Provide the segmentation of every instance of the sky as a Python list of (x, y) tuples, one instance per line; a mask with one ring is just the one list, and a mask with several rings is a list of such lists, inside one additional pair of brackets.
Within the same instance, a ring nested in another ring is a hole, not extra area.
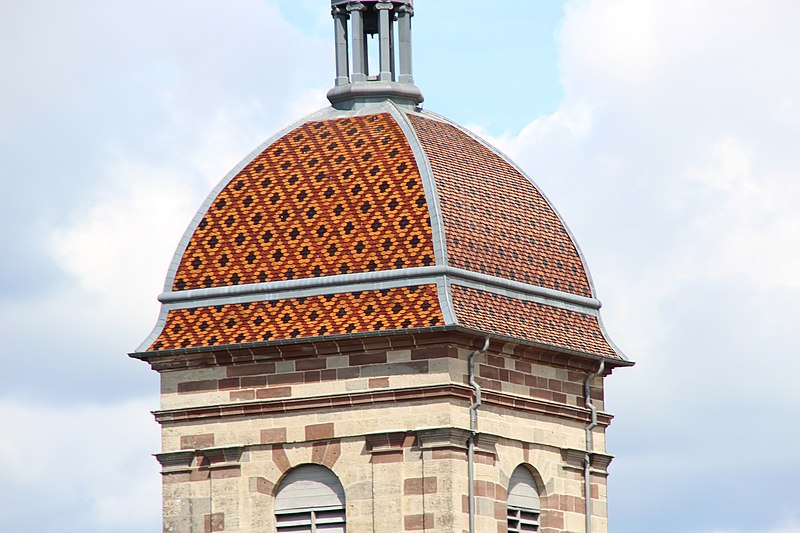
[[(615, 372), (606, 382), (608, 410), (617, 415), (608, 432), (608, 451), (615, 455), (609, 485), (611, 531), (618, 533), (800, 533), (800, 423), (800, 337), (800, 61), (800, 3), (793, 0), (629, 0), (465, 1), (417, 0), (414, 24), (416, 82), (426, 96), (425, 106), (475, 130), (512, 157), (528, 172), (564, 217), (588, 260), (609, 334), (637, 366)], [(0, 184), (5, 192), (0, 217), (0, 421), (0, 516), (6, 533), (141, 532), (160, 529), (160, 480), (153, 454), (159, 450), (158, 427), (148, 412), (158, 407), (157, 374), (128, 356), (155, 324), (164, 276), (179, 238), (207, 193), (240, 159), (282, 127), (327, 104), (325, 94), (333, 81), (332, 26), (325, 0), (70, 1), (6, 0), (0, 2)]]

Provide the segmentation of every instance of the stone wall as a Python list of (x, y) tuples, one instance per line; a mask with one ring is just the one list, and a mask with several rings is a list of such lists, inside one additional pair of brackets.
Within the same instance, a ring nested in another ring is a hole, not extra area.
[[(305, 357), (273, 356), (220, 364), (207, 363), (162, 370), (162, 410), (155, 414), (162, 426), (164, 501), (164, 532), (228, 531), (245, 532), (274, 531), (273, 497), (283, 475), (292, 467), (309, 463), (324, 464), (338, 476), (346, 493), (347, 532), (352, 533), (413, 531), (460, 532), (468, 530), (467, 441), (472, 393), (467, 380), (467, 361), (472, 345), (450, 341), (393, 349), (358, 350)], [(542, 499), (541, 532), (582, 532), (584, 507), (582, 463), (588, 412), (583, 406), (582, 381), (596, 364), (576, 358), (558, 358), (512, 344), (494, 344), (475, 360), (480, 384), (484, 387), (484, 403), (479, 412), (479, 435), (476, 451), (476, 481), (477, 531), (485, 532), (506, 531), (505, 497), (510, 475), (519, 464), (527, 464), (540, 484)], [(605, 482), (609, 456), (604, 454), (604, 433), (611, 417), (603, 413), (595, 433), (592, 485), (595, 532), (607, 531)], [(593, 380), (592, 395), (602, 408), (602, 378)]]

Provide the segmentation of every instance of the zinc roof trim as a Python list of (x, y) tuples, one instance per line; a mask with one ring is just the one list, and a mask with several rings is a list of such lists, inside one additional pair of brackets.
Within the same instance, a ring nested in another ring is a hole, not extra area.
[(455, 308), (453, 303), (449, 277), (443, 276), (438, 278), (437, 285), (438, 297), (439, 295), (440, 308), (442, 312), (445, 324), (450, 325), (458, 325), (458, 319), (455, 312)]
[[(433, 244), (435, 265), (447, 267), (448, 259), (444, 222), (436, 183), (428, 156), (407, 116), (406, 111), (390, 101), (391, 114), (405, 135), (416, 161), (426, 198), (431, 226), (431, 235)], [(441, 282), (438, 289), (440, 306), (446, 324), (456, 324), (457, 320), (451, 297), (446, 282)]]
[(598, 300), (551, 289), (453, 267), (439, 265), (428, 267), (417, 267), (401, 269), (277, 281), (253, 284), (174, 291), (161, 294), (158, 298), (168, 310), (231, 303), (240, 303), (369, 290), (448, 281), (493, 293), (575, 311), (595, 317), (602, 303)]
[(431, 165), (427, 155), (418, 137), (405, 112), (395, 104), (391, 102), (390, 113), (405, 135), (415, 157), (422, 180), (431, 221), (431, 227), (433, 235), (433, 242), (436, 265), (447, 265), (447, 250), (444, 224), (441, 213), (441, 207)]
[(536, 286), (531, 286), (518, 282), (458, 268), (448, 267), (448, 278), (455, 284), (500, 295), (573, 311), (593, 316), (598, 316), (601, 302), (593, 298), (582, 297), (574, 294)]
[[(220, 295), (174, 303), (165, 303), (164, 306), (169, 310), (232, 304), (238, 304), (311, 297), (334, 294), (350, 293), (406, 287), (437, 284), (442, 277), (426, 272), (417, 272), (410, 276), (379, 277), (344, 280), (343, 282), (331, 283), (311, 284), (301, 284), (285, 289), (274, 289), (240, 294), (239, 296)], [(315, 277), (297, 281), (314, 281)], [(330, 276), (329, 278), (350, 276)], [(381, 271), (388, 273), (397, 271)], [(421, 271), (426, 267), (419, 267)]]
[(602, 317), (599, 312), (597, 315), (598, 326), (601, 333), (603, 337), (610, 347), (614, 350), (621, 360), (626, 362), (631, 365), (636, 364), (631, 360), (627, 356), (612, 339), (608, 333), (603, 321)]

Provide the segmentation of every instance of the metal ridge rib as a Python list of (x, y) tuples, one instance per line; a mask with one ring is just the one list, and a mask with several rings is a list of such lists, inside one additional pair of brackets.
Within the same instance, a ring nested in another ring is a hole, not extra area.
[(596, 310), (603, 306), (599, 300), (574, 294), (515, 281), (458, 268), (446, 267), (446, 275), (456, 283), (460, 280), (472, 281), (495, 288), (506, 289), (510, 291), (565, 303)]
[(507, 296), (527, 299), (595, 315), (601, 304), (597, 299), (586, 297), (453, 267), (439, 265), (434, 266), (349, 274), (231, 286), (167, 292), (158, 297), (159, 301), (173, 308), (220, 304), (231, 298), (231, 303), (288, 298), (326, 294), (333, 292), (344, 292), (372, 290), (432, 283), (443, 280), (473, 288)]
[(252, 284), (167, 292), (159, 295), (158, 300), (163, 303), (173, 303), (223, 297), (227, 296), (231, 297), (258, 294), (267, 295), (277, 293), (308, 289), (332, 287), (342, 285), (362, 284), (404, 279), (413, 280), (421, 277), (440, 276), (444, 274), (444, 267), (434, 266), (348, 274), (268, 282)]

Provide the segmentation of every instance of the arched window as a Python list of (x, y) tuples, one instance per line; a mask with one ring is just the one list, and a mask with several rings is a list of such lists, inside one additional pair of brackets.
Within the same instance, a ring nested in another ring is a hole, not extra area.
[(345, 501), (344, 492), (341, 484), (333, 472), (323, 466), (317, 465), (303, 465), (292, 470), (281, 483), (276, 493), (275, 508), (277, 533), (313, 532), (326, 533), (345, 533)]
[(509, 484), (507, 506), (508, 533), (538, 532), (541, 507), (539, 492), (534, 478), (530, 471), (524, 466), (520, 465), (513, 471)]

